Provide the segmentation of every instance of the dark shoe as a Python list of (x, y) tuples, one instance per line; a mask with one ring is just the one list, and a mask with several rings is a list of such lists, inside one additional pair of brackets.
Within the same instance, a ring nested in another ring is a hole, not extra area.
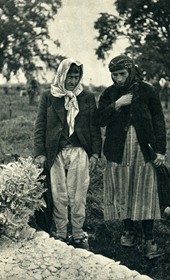
[(50, 237), (52, 237), (56, 240), (59, 240), (63, 242), (67, 243), (67, 238), (62, 237), (56, 234), (58, 233), (54, 232), (51, 232)]
[(54, 239), (57, 240), (61, 241), (65, 243), (67, 243), (67, 239), (59, 236)]
[(134, 233), (129, 231), (124, 231), (121, 237), (121, 240), (120, 241), (122, 246), (128, 247), (132, 247), (135, 246), (134, 237)]
[(87, 233), (84, 233), (82, 237), (74, 239), (73, 237), (72, 241), (72, 245), (76, 248), (80, 248), (84, 249), (89, 250), (88, 237)]
[(163, 252), (161, 252), (158, 250), (156, 242), (153, 240), (146, 240), (145, 247), (145, 257), (150, 260), (161, 256), (163, 255)]

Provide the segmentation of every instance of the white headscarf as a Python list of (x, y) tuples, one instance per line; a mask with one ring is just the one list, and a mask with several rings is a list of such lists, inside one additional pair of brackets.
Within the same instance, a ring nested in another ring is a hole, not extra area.
[[(65, 82), (68, 71), (70, 68), (71, 64), (76, 64), (77, 66), (81, 66), (83, 73), (83, 65), (79, 62), (73, 59), (69, 58), (68, 59), (64, 59), (60, 64), (57, 70), (57, 72), (53, 83), (51, 86), (51, 94), (56, 97), (60, 98), (64, 97), (65, 99), (65, 108), (67, 111), (67, 121), (69, 128), (69, 137), (74, 131), (75, 118), (79, 112), (79, 108), (78, 104), (77, 99), (76, 97), (82, 92), (83, 88), (79, 81), (78, 85), (77, 85), (73, 91), (68, 91), (65, 87)], [(80, 81), (81, 79), (83, 77), (80, 77)]]

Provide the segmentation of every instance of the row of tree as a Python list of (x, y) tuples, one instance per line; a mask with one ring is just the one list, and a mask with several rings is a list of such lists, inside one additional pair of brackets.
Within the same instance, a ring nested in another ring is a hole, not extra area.
[[(96, 50), (97, 59), (105, 60), (107, 53), (111, 51), (116, 41), (120, 38), (125, 37), (129, 39), (130, 45), (126, 50), (127, 53), (132, 55), (145, 72), (148, 79), (156, 75), (161, 76), (169, 76), (170, 62), (170, 41), (169, 37), (170, 27), (170, 0), (117, 0), (113, 3), (118, 11), (117, 15), (105, 13), (101, 13), (99, 17), (94, 24), (94, 27), (98, 32), (97, 40), (99, 44)], [(32, 1), (22, 0), (0, 0), (0, 72), (8, 81), (12, 74), (17, 75), (19, 71), (22, 71), (28, 79), (37, 72), (43, 74), (46, 68), (51, 69), (55, 69), (63, 57), (59, 55), (57, 56), (50, 53), (48, 45), (50, 38), (48, 27), (49, 22), (53, 20), (58, 11), (61, 6), (61, 0), (36, 0)], [(56, 49), (60, 47), (60, 42), (56, 40), (52, 42), (56, 45)], [(41, 66), (37, 63), (41, 61)]]

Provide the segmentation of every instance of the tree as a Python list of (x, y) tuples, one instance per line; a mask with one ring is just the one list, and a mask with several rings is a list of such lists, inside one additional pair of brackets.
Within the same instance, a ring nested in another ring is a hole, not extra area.
[(106, 58), (106, 54), (110, 51), (117, 40), (123, 36), (129, 39), (130, 45), (126, 50), (126, 53), (130, 53), (137, 61), (138, 63), (143, 65), (143, 71), (145, 71), (148, 77), (154, 76), (156, 73), (160, 75), (169, 75), (170, 63), (170, 40), (169, 36), (170, 32), (170, 4), (169, 0), (116, 0), (115, 4), (118, 14), (117, 16), (112, 14), (105, 13), (101, 13), (97, 21), (95, 22), (94, 27), (98, 32), (99, 34), (97, 38), (99, 45), (96, 51), (97, 58), (103, 60)]
[(36, 73), (41, 71), (42, 76), (46, 66), (49, 68), (55, 68), (62, 58), (61, 56), (54, 55), (50, 53), (48, 45), (50, 40), (58, 49), (60, 45), (59, 41), (50, 39), (48, 28), (49, 21), (54, 19), (54, 17), (61, 6), (61, 1), (59, 0), (0, 0), (0, 40), (0, 73), (9, 81), (11, 74), (18, 75), (19, 70), (23, 72), (27, 80)]

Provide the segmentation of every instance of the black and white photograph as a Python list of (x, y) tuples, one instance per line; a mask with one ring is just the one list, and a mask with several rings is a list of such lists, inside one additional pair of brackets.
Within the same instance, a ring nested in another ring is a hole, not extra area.
[(170, 275), (170, 0), (0, 0), (0, 253), (0, 280), (156, 280), (170, 280)]

